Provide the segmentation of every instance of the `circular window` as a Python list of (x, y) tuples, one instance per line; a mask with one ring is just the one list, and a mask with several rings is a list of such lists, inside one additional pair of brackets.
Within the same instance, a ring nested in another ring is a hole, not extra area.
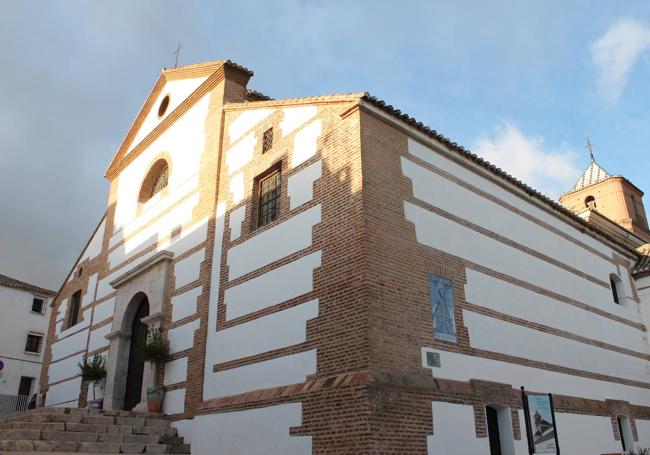
[(168, 107), (170, 99), (169, 95), (166, 95), (162, 100), (159, 106), (158, 111), (158, 116), (161, 117), (164, 115)]

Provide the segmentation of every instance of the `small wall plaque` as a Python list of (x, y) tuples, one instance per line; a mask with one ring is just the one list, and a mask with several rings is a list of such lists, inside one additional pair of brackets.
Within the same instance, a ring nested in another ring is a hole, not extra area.
[(427, 366), (432, 367), (441, 367), (440, 354), (436, 352), (428, 351), (426, 353), (426, 360)]

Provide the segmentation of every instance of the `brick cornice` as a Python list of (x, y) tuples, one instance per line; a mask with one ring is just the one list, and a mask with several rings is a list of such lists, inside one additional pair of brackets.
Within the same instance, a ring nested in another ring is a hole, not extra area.
[[(196, 415), (266, 406), (283, 402), (301, 401), (308, 393), (352, 387), (361, 387), (384, 394), (387, 390), (396, 389), (426, 396), (431, 400), (475, 404), (477, 399), (487, 402), (494, 401), (489, 389), (495, 388), (503, 398), (507, 398), (508, 404), (518, 410), (520, 403), (520, 390), (508, 384), (495, 383), (487, 381), (473, 380), (466, 382), (448, 379), (435, 378), (429, 374), (408, 373), (395, 371), (358, 371), (309, 380), (299, 383), (258, 390), (206, 400), (196, 410)], [(556, 411), (595, 415), (609, 415), (612, 411), (612, 406), (621, 403), (625, 404), (629, 409), (626, 413), (646, 418), (650, 417), (650, 407), (630, 404), (613, 400), (599, 400), (553, 393)], [(542, 393), (528, 390), (527, 393)]]

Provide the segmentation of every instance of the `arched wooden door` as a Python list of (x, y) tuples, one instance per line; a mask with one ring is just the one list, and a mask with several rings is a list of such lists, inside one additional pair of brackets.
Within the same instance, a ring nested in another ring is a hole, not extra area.
[(137, 351), (137, 343), (145, 337), (147, 328), (140, 320), (149, 315), (149, 305), (147, 297), (144, 295), (136, 311), (131, 328), (131, 341), (129, 351), (129, 355), (126, 386), (124, 401), (124, 410), (132, 410), (142, 399), (141, 394), (143, 382), (144, 362)]

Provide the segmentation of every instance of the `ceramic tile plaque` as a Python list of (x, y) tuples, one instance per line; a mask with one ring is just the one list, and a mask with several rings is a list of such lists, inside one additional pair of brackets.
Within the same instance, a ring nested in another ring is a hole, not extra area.
[(457, 337), (455, 321), (455, 308), (453, 292), (453, 285), (451, 280), (429, 274), (430, 299), (432, 308), (433, 328), (433, 335), (435, 339), (452, 342), (457, 342)]

